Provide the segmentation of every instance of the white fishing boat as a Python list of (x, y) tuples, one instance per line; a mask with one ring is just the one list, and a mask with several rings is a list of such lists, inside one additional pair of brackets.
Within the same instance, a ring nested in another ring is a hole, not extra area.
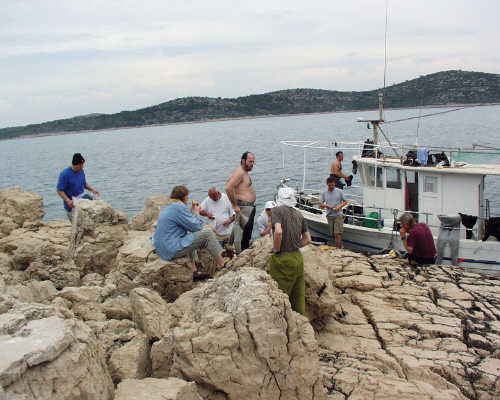
[[(489, 200), (485, 197), (485, 178), (489, 175), (500, 175), (500, 164), (477, 164), (464, 161), (468, 157), (489, 154), (499, 154), (498, 149), (478, 146), (467, 148), (426, 147), (391, 143), (379, 126), (384, 123), (381, 98), (379, 119), (359, 121), (369, 125), (373, 132), (373, 140), (356, 143), (307, 141), (282, 141), (284, 151), (289, 146), (302, 148), (304, 153), (302, 188), (296, 187), (297, 208), (303, 215), (313, 236), (330, 239), (325, 212), (319, 208), (319, 195), (326, 187), (306, 188), (306, 151), (309, 158), (315, 151), (328, 150), (333, 154), (337, 151), (357, 151), (353, 165), (357, 166), (360, 184), (358, 188), (348, 187), (343, 191), (350, 205), (344, 208), (344, 223), (343, 244), (347, 248), (368, 253), (382, 253), (393, 249), (405, 255), (405, 249), (400, 239), (398, 221), (399, 216), (405, 212), (412, 212), (418, 221), (426, 223), (432, 231), (442, 264), (454, 264), (483, 271), (500, 272), (500, 245), (498, 233), (500, 218), (490, 218)], [(453, 255), (449, 244), (439, 251), (438, 239), (443, 226), (439, 219), (443, 216), (460, 218), (458, 226), (446, 227), (447, 231), (458, 230), (458, 254)], [(280, 186), (292, 186), (287, 178), (282, 178)], [(379, 139), (380, 133), (386, 138), (384, 144)], [(422, 163), (417, 162), (417, 151)]]

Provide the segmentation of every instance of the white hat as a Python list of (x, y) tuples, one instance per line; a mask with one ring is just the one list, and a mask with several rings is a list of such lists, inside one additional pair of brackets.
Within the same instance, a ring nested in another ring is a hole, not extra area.
[(295, 192), (292, 188), (286, 187), (282, 188), (281, 187), (278, 191), (277, 198), (276, 202), (278, 206), (285, 205), (290, 207), (294, 207), (296, 204)]
[(267, 209), (271, 209), (275, 207), (276, 207), (276, 203), (273, 201), (267, 201), (264, 208)]

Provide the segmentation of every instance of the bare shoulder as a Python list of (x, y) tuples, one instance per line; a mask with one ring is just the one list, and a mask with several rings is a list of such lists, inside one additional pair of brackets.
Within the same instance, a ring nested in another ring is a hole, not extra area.
[(229, 177), (226, 182), (226, 183), (230, 183), (234, 184), (238, 183), (242, 180), (245, 173), (243, 169), (241, 167), (237, 167)]
[(244, 174), (245, 176), (245, 171), (240, 167), (239, 167), (235, 169), (229, 178), (230, 179), (238, 179), (243, 177)]

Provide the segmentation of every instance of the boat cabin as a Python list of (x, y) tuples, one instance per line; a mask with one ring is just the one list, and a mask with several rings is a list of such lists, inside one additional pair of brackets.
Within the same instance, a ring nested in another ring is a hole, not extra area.
[[(441, 214), (450, 215), (464, 214), (479, 217), (478, 222), (474, 227), (474, 236), (478, 238), (482, 237), (484, 230), (484, 219), (489, 217), (488, 203), (484, 196), (485, 175), (500, 175), (500, 169), (498, 165), (475, 165), (457, 162), (448, 163), (448, 166), (439, 165), (424, 166), (404, 165), (401, 158), (379, 158), (358, 156), (353, 158), (357, 163), (362, 185), (362, 203), (365, 210), (378, 211), (380, 217), (386, 227), (392, 226), (394, 218), (393, 209), (410, 211), (415, 213), (418, 220), (429, 225), (434, 234), (438, 234), (440, 222), (437, 216)], [(460, 233), (465, 239), (465, 228)]]

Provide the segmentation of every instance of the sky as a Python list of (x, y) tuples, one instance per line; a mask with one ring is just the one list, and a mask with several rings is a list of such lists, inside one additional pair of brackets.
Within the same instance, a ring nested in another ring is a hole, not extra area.
[(0, 128), (35, 123), (93, 113), (111, 113), (142, 108), (185, 96), (236, 97), (291, 88), (312, 88), (347, 91), (372, 90), (383, 86), (384, 66), (386, 3), (388, 7), (387, 53), (387, 84), (399, 83), (422, 75), (450, 69), (500, 73), (500, 23), (500, 0), (347, 0), (274, 1), (204, 0), (135, 0), (2, 0), (0, 19)]

